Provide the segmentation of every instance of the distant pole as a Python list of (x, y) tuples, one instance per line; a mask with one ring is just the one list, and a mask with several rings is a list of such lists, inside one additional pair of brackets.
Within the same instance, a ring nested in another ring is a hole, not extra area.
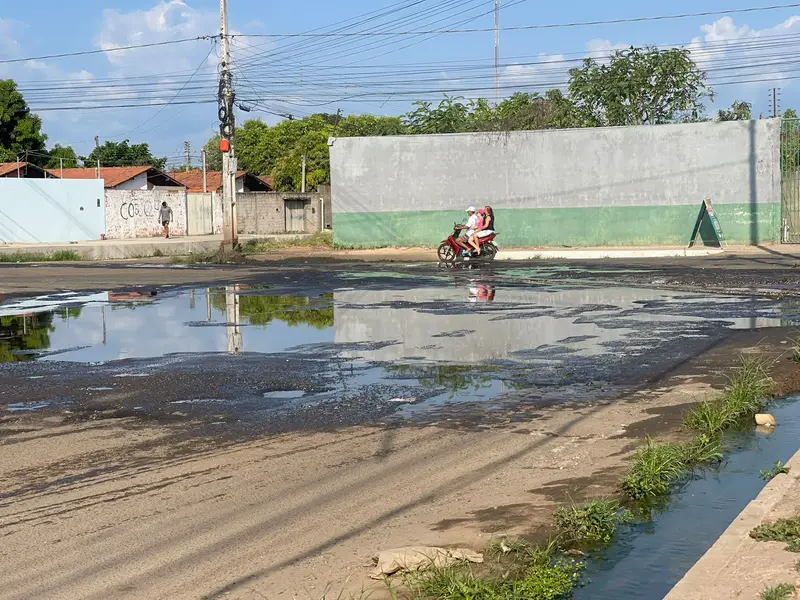
[(100, 149), (99, 148), (100, 144), (99, 143), (99, 136), (95, 136), (95, 139), (94, 137), (96, 148)]
[(189, 141), (184, 141), (185, 151), (185, 168), (187, 171), (191, 169), (191, 147)]
[(19, 154), (17, 157), (17, 177), (18, 179), (21, 177), (20, 160)]
[(203, 179), (203, 193), (207, 193), (207, 160), (205, 147), (201, 152), (202, 169)]
[(777, 89), (773, 87), (772, 91), (773, 109), (773, 118), (777, 118)]
[(303, 154), (302, 159), (301, 168), (302, 166), (301, 187), (301, 192), (304, 193), (306, 192), (306, 161), (307, 159), (305, 154)]
[(60, 176), (63, 180), (63, 158), (60, 158)]
[(97, 161), (96, 172), (96, 179), (100, 179), (100, 171), (101, 169), (100, 160), (98, 157)]
[(499, 69), (499, 55), (500, 33), (500, 10), (501, 0), (495, 0), (495, 5), (494, 12), (495, 16), (494, 33), (494, 52), (495, 74), (495, 88), (496, 104), (499, 104), (500, 100)]

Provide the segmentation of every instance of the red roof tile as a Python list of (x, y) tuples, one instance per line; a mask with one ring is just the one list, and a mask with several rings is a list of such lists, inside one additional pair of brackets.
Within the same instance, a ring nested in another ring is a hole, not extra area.
[[(150, 170), (152, 166), (134, 166), (130, 167), (100, 167), (100, 179), (104, 179), (104, 188), (113, 188)], [(97, 179), (97, 170), (94, 168), (64, 168), (62, 178), (65, 179)], [(48, 173), (57, 176), (62, 172), (58, 169), (47, 169)]]
[(0, 163), (0, 176), (3, 176), (9, 173), (16, 171), (17, 167), (24, 168), (29, 163), (25, 162), (16, 163), (18, 162), (10, 162), (6, 163)]
[[(169, 176), (186, 186), (188, 191), (194, 193), (201, 193), (203, 190), (203, 177), (202, 170), (197, 169), (195, 170), (169, 173)], [(207, 171), (206, 175), (207, 191), (216, 191), (222, 188), (222, 175), (220, 171)], [(270, 188), (274, 188), (271, 178), (258, 177), (256, 178), (267, 184)], [(236, 175), (237, 179), (246, 175), (247, 171), (238, 171)]]

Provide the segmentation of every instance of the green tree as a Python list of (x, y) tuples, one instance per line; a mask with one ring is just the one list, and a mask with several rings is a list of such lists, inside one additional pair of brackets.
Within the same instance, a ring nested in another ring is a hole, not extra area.
[[(41, 132), (42, 123), (40, 118), (36, 115), (32, 114), (23, 96), (17, 89), (16, 83), (12, 80), (0, 80), (0, 158), (4, 161), (16, 160), (16, 157), (24, 155), (26, 151), (40, 153), (44, 152), (47, 136)], [(35, 162), (33, 154), (30, 162)]]
[(72, 168), (81, 166), (77, 155), (71, 146), (64, 147), (58, 144), (56, 144), (48, 153), (49, 157), (44, 166), (49, 169), (57, 169), (61, 167), (63, 160), (63, 166), (66, 168)]
[(405, 135), (408, 131), (401, 117), (391, 117), (367, 115), (349, 115), (336, 125), (333, 134), (338, 137), (376, 136)]
[(735, 101), (729, 109), (720, 109), (718, 112), (718, 121), (747, 121), (752, 119), (752, 104), (744, 101)]
[(167, 158), (154, 158), (147, 143), (130, 145), (127, 139), (120, 142), (107, 141), (102, 145), (94, 149), (89, 156), (81, 159), (85, 163), (90, 166), (100, 161), (101, 166), (111, 167), (116, 166), (151, 166), (163, 171), (166, 167)]
[(614, 53), (607, 64), (600, 64), (591, 58), (585, 59), (582, 67), (570, 69), (569, 100), (575, 109), (564, 113), (577, 126), (620, 126), (668, 123), (700, 119), (704, 109), (704, 99), (714, 97), (706, 82), (706, 74), (696, 66), (687, 49), (661, 49), (653, 47), (632, 48)]
[(453, 97), (445, 95), (444, 99), (435, 106), (430, 102), (424, 101), (413, 102), (416, 109), (404, 115), (404, 121), (410, 133), (417, 134), (427, 134), (458, 133), (472, 130), (472, 115), (471, 106), (461, 97)]

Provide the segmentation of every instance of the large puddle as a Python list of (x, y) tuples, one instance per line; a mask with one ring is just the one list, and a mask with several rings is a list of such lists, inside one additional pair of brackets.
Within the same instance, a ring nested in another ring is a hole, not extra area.
[[(627, 288), (577, 286), (502, 286), (490, 275), (432, 287), (373, 289), (346, 288), (311, 296), (276, 295), (268, 289), (233, 286), (176, 291), (158, 295), (143, 292), (76, 294), (58, 294), (0, 304), (0, 363), (75, 363), (93, 366), (119, 365), (113, 377), (141, 377), (188, 356), (281, 356), (322, 365), (326, 378), (300, 393), (293, 387), (274, 391), (284, 395), (255, 394), (265, 406), (333, 402), (352, 397), (373, 386), (372, 397), (397, 407), (405, 415), (433, 406), (489, 401), (524, 388), (527, 399), (590, 399), (614, 392), (613, 383), (629, 375), (668, 367), (698, 353), (732, 330), (785, 326), (800, 322), (797, 305), (769, 300)], [(248, 407), (257, 406), (253, 397), (247, 397)], [(102, 385), (114, 387), (118, 384), (105, 379)], [(129, 372), (118, 371), (131, 363)], [(596, 382), (607, 383), (599, 391)]]
[(800, 396), (794, 396), (778, 403), (771, 411), (779, 425), (772, 434), (764, 435), (753, 431), (731, 435), (725, 438), (725, 445), (732, 449), (719, 469), (707, 472), (701, 477), (690, 482), (671, 499), (668, 509), (655, 515), (652, 523), (639, 525), (622, 532), (611, 549), (598, 559), (590, 562), (585, 574), (590, 583), (575, 592), (575, 600), (617, 600), (621, 598), (635, 598), (645, 600), (661, 600), (730, 525), (747, 504), (757, 496), (766, 484), (760, 477), (761, 469), (770, 469), (778, 459), (786, 464), (800, 446)]

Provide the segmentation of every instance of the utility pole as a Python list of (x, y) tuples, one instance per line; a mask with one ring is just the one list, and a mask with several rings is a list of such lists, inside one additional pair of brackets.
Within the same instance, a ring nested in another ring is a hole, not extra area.
[(60, 178), (63, 179), (63, 158), (60, 158)]
[(495, 19), (494, 28), (494, 57), (495, 79), (495, 88), (496, 104), (500, 103), (499, 65), (500, 24), (500, 10), (501, 0), (495, 0), (494, 9), (494, 15)]
[(186, 171), (191, 170), (191, 147), (189, 141), (184, 141), (185, 155), (185, 167)]
[(301, 184), (301, 192), (304, 193), (306, 192), (306, 162), (307, 158), (305, 153), (302, 156), (301, 171), (302, 169)]
[(203, 179), (203, 194), (207, 193), (207, 160), (205, 147), (201, 152), (202, 169)]
[(99, 149), (100, 144), (99, 143), (99, 136), (95, 136), (94, 141), (95, 139), (95, 144), (97, 149)]
[(231, 68), (230, 49), (228, 31), (227, 0), (220, 0), (220, 21), (221, 55), (219, 90), (218, 96), (221, 140), (219, 148), (222, 152), (223, 216), (224, 247), (233, 247), (238, 244), (238, 238), (236, 212), (236, 188), (235, 181), (237, 168), (234, 150), (234, 139), (235, 125), (234, 104), (235, 98)]
[(772, 118), (777, 118), (780, 113), (780, 108), (779, 104), (780, 98), (780, 88), (773, 87), (771, 90), (770, 98), (772, 105)]

